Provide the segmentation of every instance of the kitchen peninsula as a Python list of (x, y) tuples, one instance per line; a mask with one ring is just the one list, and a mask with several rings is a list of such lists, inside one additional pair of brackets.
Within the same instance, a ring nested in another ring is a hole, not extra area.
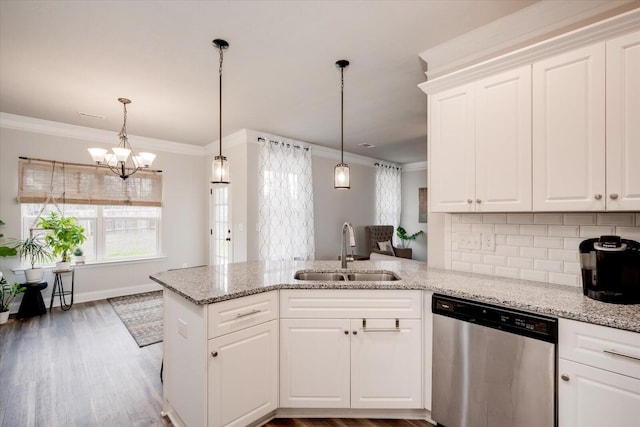
[[(252, 262), (171, 270), (151, 275), (151, 279), (164, 286), (165, 328), (164, 353), (164, 411), (176, 425), (196, 426), (251, 425), (270, 418), (277, 412), (278, 416), (360, 416), (429, 418), (431, 399), (431, 296), (433, 292), (634, 332), (640, 332), (640, 311), (637, 306), (614, 305), (591, 300), (583, 296), (580, 288), (432, 269), (419, 261), (357, 261), (342, 270), (338, 261)], [(388, 281), (332, 280), (295, 280), (294, 276), (298, 271), (321, 272), (394, 272), (400, 280)], [(399, 332), (375, 334), (370, 331)]]

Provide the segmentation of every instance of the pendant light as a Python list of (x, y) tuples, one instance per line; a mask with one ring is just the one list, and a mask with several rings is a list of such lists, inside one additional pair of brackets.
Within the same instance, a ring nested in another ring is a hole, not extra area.
[(220, 39), (214, 39), (213, 43), (219, 51), (219, 155), (215, 156), (212, 165), (212, 178), (211, 183), (216, 184), (229, 184), (230, 182), (229, 165), (226, 157), (222, 156), (222, 77), (223, 55), (223, 50), (228, 48), (229, 46), (227, 41)]
[(340, 69), (341, 77), (341, 162), (335, 166), (334, 175), (334, 188), (339, 189), (350, 189), (350, 183), (349, 166), (344, 161), (344, 69), (349, 66), (349, 61), (343, 59), (336, 62), (336, 67)]
[(137, 155), (134, 151), (128, 140), (126, 127), (127, 115), (127, 105), (131, 103), (131, 100), (124, 98), (118, 98), (118, 101), (123, 104), (123, 124), (119, 136), (120, 141), (118, 146), (112, 148), (112, 153), (108, 153), (108, 150), (101, 148), (89, 148), (88, 150), (93, 160), (97, 164), (109, 167), (110, 170), (124, 180), (138, 171), (149, 167), (157, 155), (146, 152), (142, 152)]

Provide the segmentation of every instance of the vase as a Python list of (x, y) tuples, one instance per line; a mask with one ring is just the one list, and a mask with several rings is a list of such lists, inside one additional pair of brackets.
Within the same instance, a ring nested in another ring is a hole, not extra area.
[(7, 323), (9, 318), (10, 312), (9, 310), (5, 311), (0, 312), (0, 324), (4, 324)]
[(28, 283), (38, 283), (42, 281), (44, 275), (44, 271), (42, 268), (38, 267), (38, 268), (29, 269), (25, 269), (24, 271), (27, 284)]

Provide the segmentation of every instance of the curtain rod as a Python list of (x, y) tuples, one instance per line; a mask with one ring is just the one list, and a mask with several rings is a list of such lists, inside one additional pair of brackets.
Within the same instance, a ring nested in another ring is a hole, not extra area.
[[(309, 147), (304, 147), (290, 143), (282, 141), (267, 140), (271, 143), (278, 145), (280, 144), (284, 146), (293, 146), (291, 147), (302, 149), (306, 151), (309, 151)], [(256, 139), (260, 142), (266, 142), (265, 138), (261, 137), (259, 137)]]
[[(77, 166), (90, 167), (103, 168), (108, 169), (108, 166), (104, 165), (96, 164), (89, 164), (70, 162), (59, 161), (46, 159), (34, 158), (22, 156), (17, 157), (21, 160), (38, 161), (42, 162), (46, 162), (54, 164)], [(162, 173), (162, 170), (159, 170), (142, 168), (139, 170), (144, 171), (158, 173)]]
[(380, 163), (375, 161), (374, 166), (377, 166), (389, 168), (394, 168), (398, 170), (401, 170), (402, 168), (398, 166), (385, 164)]

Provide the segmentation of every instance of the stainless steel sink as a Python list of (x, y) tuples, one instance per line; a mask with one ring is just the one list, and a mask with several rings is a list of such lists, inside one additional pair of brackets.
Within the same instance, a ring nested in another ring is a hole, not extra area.
[(390, 281), (401, 280), (395, 273), (389, 271), (369, 272), (357, 272), (345, 273), (336, 271), (332, 272), (317, 272), (299, 271), (294, 274), (294, 279), (312, 281)]
[(347, 280), (352, 281), (392, 281), (399, 280), (398, 276), (391, 272), (380, 272), (370, 273), (349, 273), (347, 276)]

